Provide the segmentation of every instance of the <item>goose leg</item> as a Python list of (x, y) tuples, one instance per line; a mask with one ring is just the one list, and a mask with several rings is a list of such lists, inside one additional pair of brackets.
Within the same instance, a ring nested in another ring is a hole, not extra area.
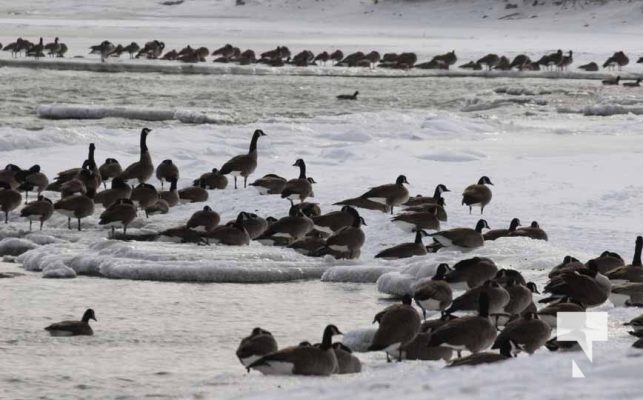
[(481, 216), (483, 214), (484, 206), (481, 206)]
[(115, 228), (112, 224), (111, 231), (111, 238), (114, 238), (115, 234)]
[(247, 188), (247, 177), (244, 177), (244, 188)]
[(42, 231), (44, 222), (45, 221), (41, 219), (40, 224), (40, 231)]
[(8, 212), (9, 211), (5, 212), (5, 224), (9, 223), (8, 222)]
[(81, 218), (78, 218), (78, 231), (81, 231)]
[(426, 312), (425, 308), (422, 307), (423, 317), (424, 320), (426, 320)]
[(234, 176), (234, 189), (237, 189), (237, 178), (238, 177)]
[(29, 223), (29, 230), (31, 233), (32, 229), (32, 221), (30, 218)]
[(73, 229), (71, 227), (71, 217), (68, 217), (68, 228), (69, 230)]
[(459, 358), (463, 357), (461, 355), (461, 350), (457, 350), (457, 354), (458, 358)]
[(386, 353), (387, 361), (387, 363), (390, 363), (391, 361), (391, 359), (388, 353)]
[(125, 237), (126, 233), (127, 225), (123, 225), (123, 233)]
[(106, 189), (106, 181), (103, 181), (104, 189)]
[(161, 187), (163, 190), (164, 186), (164, 181), (165, 180), (161, 179)]
[(472, 206), (469, 206), (470, 214), (472, 213)]

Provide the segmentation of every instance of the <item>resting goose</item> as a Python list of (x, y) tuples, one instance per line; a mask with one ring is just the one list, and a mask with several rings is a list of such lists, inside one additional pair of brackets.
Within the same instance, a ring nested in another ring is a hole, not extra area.
[(487, 185), (494, 185), (487, 176), (482, 176), (479, 180), (477, 184), (471, 185), (466, 188), (463, 193), (462, 204), (468, 206), (471, 214), (472, 208), (473, 206), (477, 206), (481, 207), (481, 213), (482, 215), (486, 205), (488, 205), (492, 198), (492, 193), (490, 189)]
[(265, 375), (307, 375), (328, 376), (334, 373), (338, 370), (338, 362), (332, 344), (332, 338), (333, 336), (342, 334), (335, 325), (328, 325), (324, 331), (322, 341), (318, 347), (312, 346), (296, 346), (283, 349), (264, 356), (256, 361), (247, 366), (248, 371), (252, 369), (256, 369)]
[(206, 233), (211, 231), (219, 224), (220, 220), (219, 214), (214, 211), (208, 206), (204, 206), (203, 209), (196, 212), (192, 214), (186, 225), (187, 227), (196, 231)]
[(475, 257), (468, 259), (462, 260), (456, 263), (450, 271), (445, 275), (445, 281), (450, 284), (453, 289), (465, 290), (480, 286), (486, 281), (494, 278), (499, 270), (496, 265), (491, 259), (484, 257)]
[(251, 183), (250, 186), (254, 186), (258, 190), (261, 195), (272, 194), (281, 194), (286, 184), (287, 180), (284, 178), (275, 174), (267, 174)]
[(177, 166), (170, 159), (166, 159), (161, 162), (157, 167), (155, 172), (157, 178), (161, 183), (161, 188), (164, 188), (164, 181), (170, 181), (174, 178), (179, 178), (179, 171)]
[(257, 238), (260, 243), (268, 245), (274, 245), (279, 244), (283, 241), (288, 244), (301, 239), (313, 229), (313, 221), (308, 217), (299, 209), (295, 207), (291, 207), (289, 211), (289, 215), (280, 219), (276, 222), (270, 225), (262, 235)]
[(104, 190), (96, 194), (94, 198), (94, 202), (98, 204), (102, 204), (105, 209), (118, 200), (124, 198), (130, 198), (132, 192), (132, 188), (124, 181), (117, 177), (112, 180), (111, 185), (111, 189)]
[(453, 297), (452, 289), (445, 280), (446, 273), (450, 270), (448, 264), (443, 263), (438, 265), (435, 275), (429, 280), (421, 282), (414, 287), (413, 297), (416, 303), (423, 311), (423, 318), (426, 319), (426, 311), (443, 311), (451, 304)]
[(353, 225), (354, 219), (354, 214), (350, 210), (355, 210), (349, 206), (343, 206), (340, 211), (335, 211), (321, 215), (312, 217), (314, 229), (329, 235), (345, 227)]
[(442, 193), (451, 191), (443, 184), (438, 184), (435, 189), (433, 196), (423, 196), (419, 195), (410, 199), (401, 205), (406, 206), (417, 206), (427, 204), (438, 204), (440, 199), (442, 199)]
[(547, 233), (540, 227), (537, 221), (532, 221), (529, 227), (518, 228), (513, 231), (509, 233), (509, 236), (516, 237), (528, 237), (532, 239), (538, 240), (542, 240), (547, 241), (548, 239)]
[(135, 205), (132, 200), (125, 198), (118, 200), (107, 208), (100, 216), (99, 225), (106, 225), (111, 226), (112, 234), (112, 238), (115, 237), (115, 227), (123, 227), (123, 235), (126, 235), (127, 226), (137, 217), (137, 210)]
[(281, 197), (290, 200), (292, 206), (293, 205), (293, 201), (298, 199), (301, 203), (308, 197), (313, 197), (312, 183), (315, 182), (306, 176), (306, 165), (303, 159), (297, 159), (293, 166), (299, 167), (300, 173), (298, 178), (289, 180), (285, 185), (281, 193)]
[(538, 313), (528, 313), (528, 314), (516, 320), (509, 322), (498, 336), (492, 348), (493, 349), (498, 349), (504, 341), (509, 340), (513, 341), (523, 350), (532, 355), (536, 350), (543, 346), (550, 338), (552, 329), (549, 324), (539, 318)]
[(538, 301), (541, 303), (546, 303), (563, 298), (573, 298), (589, 307), (594, 307), (602, 304), (607, 300), (610, 295), (611, 289), (610, 281), (603, 275), (599, 273), (595, 264), (590, 263), (587, 269), (583, 269), (564, 272), (550, 281), (545, 289), (545, 293), (551, 293), (551, 297)]
[(223, 175), (232, 174), (234, 178), (234, 188), (237, 189), (237, 177), (242, 176), (244, 179), (244, 189), (247, 185), (247, 179), (255, 170), (257, 166), (257, 142), (259, 137), (267, 135), (262, 130), (258, 129), (254, 131), (250, 144), (248, 153), (236, 156), (232, 158), (221, 167), (220, 172)]
[(489, 226), (485, 220), (482, 219), (478, 221), (475, 229), (465, 228), (456, 228), (431, 234), (432, 237), (435, 243), (426, 248), (434, 253), (442, 248), (450, 248), (465, 252), (480, 247), (484, 246), (484, 239), (482, 235), (482, 229), (489, 229)]
[(432, 211), (422, 212), (411, 212), (399, 214), (391, 219), (392, 222), (401, 229), (406, 232), (412, 232), (419, 229), (430, 230), (440, 230), (440, 222), (437, 215), (438, 210), (435, 207)]
[(564, 298), (562, 301), (547, 305), (547, 306), (541, 309), (537, 312), (541, 320), (546, 322), (553, 329), (557, 329), (557, 316), (558, 312), (585, 312), (586, 308), (583, 304), (573, 299), (569, 298)]
[(643, 248), (643, 236), (637, 236), (635, 243), (635, 250), (632, 262), (630, 265), (619, 267), (609, 272), (606, 276), (614, 283), (636, 282), (639, 283), (643, 282), (643, 265), (641, 259), (641, 255)]
[(510, 296), (506, 289), (502, 287), (499, 283), (490, 280), (485, 282), (482, 286), (470, 289), (463, 294), (453, 300), (451, 305), (445, 312), (450, 314), (463, 311), (477, 311), (480, 307), (479, 300), (483, 294), (487, 297), (487, 311), (491, 314), (502, 313), (510, 300)]
[(625, 265), (624, 261), (620, 255), (614, 252), (604, 251), (600, 256), (591, 260), (595, 263), (600, 273), (605, 274), (613, 270)]
[(267, 331), (258, 327), (252, 330), (251, 334), (243, 339), (237, 349), (236, 354), (242, 364), (245, 368), (263, 356), (276, 352), (278, 350), (277, 343), (272, 334), (268, 331)]
[(365, 235), (361, 228), (362, 225), (366, 225), (363, 219), (355, 209), (349, 206), (345, 211), (352, 216), (353, 220), (350, 226), (346, 226), (333, 233), (326, 241), (325, 247), (335, 253), (343, 256), (349, 259), (357, 258), (359, 256), (361, 248), (364, 244), (365, 240)]
[(99, 173), (103, 182), (104, 187), (106, 188), (106, 181), (117, 177), (122, 174), (122, 167), (116, 159), (112, 158), (107, 158), (103, 164), (99, 168)]
[(221, 174), (217, 168), (213, 168), (211, 172), (205, 173), (201, 175), (198, 179), (194, 180), (193, 185), (196, 186), (198, 185), (200, 180), (204, 180), (207, 189), (211, 190), (216, 189), (224, 189), (227, 187), (228, 181), (226, 176)]
[(234, 222), (229, 222), (225, 225), (216, 227), (212, 230), (203, 236), (209, 241), (213, 241), (218, 244), (233, 246), (240, 246), (249, 245), (250, 241), (250, 237), (244, 226), (244, 222), (248, 218), (248, 214), (244, 212), (239, 213), (239, 214)]
[(428, 235), (424, 230), (418, 230), (415, 235), (415, 241), (411, 243), (403, 243), (384, 250), (375, 255), (375, 258), (392, 259), (407, 258), (415, 256), (421, 256), (427, 254), (426, 248), (422, 242), (422, 238)]
[(519, 346), (510, 339), (499, 342), (499, 353), (485, 352), (479, 353), (475, 353), (463, 358), (459, 358), (453, 361), (447, 366), (448, 368), (464, 366), (474, 366), (482, 364), (487, 364), (505, 361), (515, 357), (520, 351)]
[(357, 357), (353, 355), (351, 349), (340, 342), (334, 342), (333, 345), (333, 349), (338, 362), (338, 369), (334, 373), (341, 374), (348, 374), (357, 373), (361, 372), (361, 362)]
[(93, 309), (87, 309), (84, 313), (81, 321), (64, 321), (52, 324), (45, 328), (52, 336), (65, 336), (88, 335), (93, 335), (93, 331), (89, 324), (89, 319), (96, 321), (96, 318)]
[(196, 185), (185, 188), (178, 191), (179, 201), (182, 203), (189, 203), (204, 202), (208, 200), (209, 194), (206, 189), (206, 184), (204, 179), (199, 179)]
[(37, 200), (27, 204), (26, 206), (22, 208), (20, 216), (25, 217), (29, 219), (29, 230), (31, 233), (32, 227), (32, 223), (34, 219), (40, 222), (40, 230), (42, 231), (43, 226), (44, 222), (48, 220), (51, 216), (54, 210), (52, 201), (47, 198), (43, 196), (38, 196)]
[(517, 227), (520, 226), (520, 220), (517, 218), (513, 218), (511, 221), (508, 229), (499, 229), (491, 230), (482, 235), (485, 241), (492, 241), (502, 237), (506, 237), (511, 236), (512, 233), (516, 231)]
[(402, 356), (400, 348), (414, 339), (418, 332), (421, 322), (420, 318), (417, 312), (411, 304), (412, 300), (411, 295), (404, 295), (402, 304), (389, 308), (379, 315), (379, 326), (367, 351), (385, 351), (388, 359), (390, 353), (397, 356), (398, 361), (402, 361)]

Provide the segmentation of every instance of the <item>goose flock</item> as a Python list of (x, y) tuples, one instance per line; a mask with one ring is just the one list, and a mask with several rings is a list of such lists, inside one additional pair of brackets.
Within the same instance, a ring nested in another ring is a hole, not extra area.
[[(231, 63), (240, 65), (263, 64), (275, 67), (282, 67), (288, 65), (299, 67), (318, 66), (327, 66), (402, 69), (426, 69), (447, 70), (459, 60), (454, 50), (432, 57), (429, 61), (419, 62), (415, 52), (383, 53), (375, 50), (346, 53), (339, 49), (315, 53), (307, 49), (294, 53), (286, 46), (280, 46), (264, 52), (256, 52), (252, 49), (243, 50), (229, 43), (212, 51), (208, 47), (187, 45), (179, 50), (175, 49), (167, 50), (164, 41), (155, 39), (147, 42), (142, 46), (133, 41), (128, 44), (116, 44), (106, 40), (89, 48), (89, 54), (100, 55), (101, 61), (105, 62), (111, 58), (119, 58), (124, 54), (128, 54), (130, 59), (139, 58), (154, 60), (179, 61), (189, 63), (207, 62), (209, 56), (214, 63)], [(572, 50), (565, 51), (559, 50), (533, 58), (526, 54), (519, 54), (513, 57), (490, 53), (478, 59), (459, 65), (458, 68), (471, 70), (530, 71), (550, 70), (565, 71), (574, 61)], [(13, 58), (23, 54), (37, 58), (44, 57), (46, 52), (51, 57), (64, 57), (68, 49), (64, 43), (60, 43), (57, 36), (52, 43), (44, 45), (42, 36), (37, 45), (21, 37), (4, 47), (4, 51), (11, 51)], [(617, 51), (600, 65), (603, 69), (620, 70), (631, 61), (623, 51)], [(592, 61), (577, 67), (582, 71), (595, 72), (601, 69), (598, 63)], [(643, 57), (639, 57), (636, 63), (643, 64)]]
[[(445, 249), (465, 253), (483, 246), (486, 241), (515, 237), (548, 240), (547, 234), (536, 221), (523, 228), (519, 218), (512, 218), (506, 229), (490, 230), (486, 219), (479, 219), (475, 226), (440, 230), (440, 223), (448, 219), (443, 194), (452, 191), (444, 184), (438, 184), (432, 194), (410, 197), (406, 175), (399, 175), (393, 182), (366, 189), (360, 194), (334, 203), (341, 209), (323, 213), (318, 204), (306, 201), (314, 197), (314, 179), (309, 176), (305, 161), (300, 158), (292, 165), (300, 171), (292, 180), (271, 173), (248, 183), (258, 166), (257, 140), (267, 135), (258, 128), (252, 135), (247, 153), (238, 155), (193, 180), (193, 186), (177, 189), (180, 167), (167, 158), (155, 166), (147, 140), (152, 130), (145, 128), (140, 131), (139, 159), (124, 167), (115, 158), (108, 158), (99, 167), (95, 161), (96, 145), (89, 144), (87, 157), (79, 167), (60, 171), (51, 182), (37, 164), (25, 170), (11, 163), (0, 172), (0, 206), (8, 223), (10, 213), (22, 206), (20, 216), (43, 225), (56, 212), (68, 217), (68, 228), (72, 230), (72, 219), (77, 221), (76, 229), (82, 230), (81, 220), (100, 210), (99, 225), (111, 227), (111, 238), (137, 241), (138, 235), (127, 235), (127, 228), (142, 210), (146, 216), (168, 213), (182, 203), (207, 202), (211, 191), (227, 189), (229, 175), (234, 177), (234, 190), (242, 190), (237, 178), (243, 177), (244, 187), (250, 186), (262, 195), (279, 195), (288, 207), (288, 215), (278, 219), (241, 211), (234, 220), (221, 224), (221, 216), (208, 205), (196, 212), (183, 225), (157, 233), (185, 243), (243, 246), (255, 240), (265, 245), (284, 246), (312, 257), (359, 258), (366, 236), (361, 227), (367, 223), (358, 208), (391, 214), (391, 222), (415, 238), (411, 241), (381, 250), (375, 257), (388, 260), (428, 255)], [(510, 359), (520, 352), (531, 354), (544, 346), (553, 351), (567, 347), (553, 335), (557, 312), (572, 311), (582, 312), (610, 300), (616, 306), (643, 307), (643, 236), (635, 239), (633, 262), (627, 265), (619, 254), (607, 250), (585, 263), (567, 255), (561, 264), (552, 267), (542, 299), (535, 283), (529, 282), (516, 270), (498, 267), (492, 259), (479, 256), (461, 259), (452, 265), (439, 263), (433, 277), (420, 282), (396, 304), (389, 306), (373, 317), (378, 327), (366, 351), (384, 352), (387, 359), (452, 360), (454, 350), (458, 357), (449, 366), (477, 365)], [(269, 374), (326, 375), (361, 372), (361, 361), (346, 345), (332, 340), (342, 332), (331, 323), (324, 329), (320, 343), (308, 341), (280, 349), (270, 331), (257, 327), (240, 344), (236, 355), (247, 369)], [(483, 176), (462, 190), (461, 205), (472, 213), (475, 206), (482, 216), (493, 199), (491, 177)], [(93, 309), (88, 309), (80, 321), (64, 321), (45, 328), (52, 336), (93, 335), (89, 322), (96, 319)], [(641, 337), (643, 317), (627, 322), (634, 336)], [(29, 192), (36, 196), (36, 200), (22, 204), (23, 193), (28, 200)], [(150, 183), (153, 176), (160, 182), (161, 190)], [(54, 201), (45, 196), (45, 192), (57, 196)], [(115, 229), (123, 227), (123, 234), (116, 235)], [(433, 241), (427, 245), (422, 242), (426, 237)], [(471, 354), (462, 357), (463, 350)]]

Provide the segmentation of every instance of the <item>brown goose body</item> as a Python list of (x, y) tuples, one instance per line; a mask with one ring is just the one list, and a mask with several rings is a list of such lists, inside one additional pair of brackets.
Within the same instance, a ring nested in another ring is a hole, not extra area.
[(213, 230), (220, 222), (220, 218), (219, 214), (212, 210), (209, 206), (205, 206), (202, 210), (195, 212), (188, 221), (186, 225), (189, 228), (201, 232), (209, 232)]
[(455, 264), (452, 269), (445, 276), (445, 280), (454, 288), (464, 290), (480, 286), (489, 279), (493, 279), (499, 270), (496, 265), (491, 259), (484, 257), (473, 257), (473, 258), (462, 260)]
[[(532, 304), (533, 296), (530, 288), (513, 279), (511, 279), (505, 287), (506, 291), (509, 293), (510, 299), (506, 306), (504, 308), (504, 312), (510, 316), (521, 315), (526, 308)], [(530, 283), (530, 286), (535, 290), (535, 284)]]
[(622, 285), (614, 286), (611, 291), (610, 295), (610, 299), (615, 306), (632, 306), (643, 307), (643, 283), (628, 283)]
[(481, 286), (469, 290), (453, 300), (451, 307), (445, 312), (452, 313), (462, 311), (475, 311), (480, 309), (479, 299), (483, 293), (486, 297), (488, 302), (488, 310), (489, 314), (502, 313), (510, 300), (510, 296), (507, 290), (494, 281), (488, 281)]
[(153, 185), (145, 183), (142, 183), (135, 187), (132, 191), (130, 198), (136, 205), (142, 209), (149, 207), (154, 204), (159, 197), (157, 189)]
[(394, 308), (387, 309), (379, 318), (379, 325), (368, 351), (384, 351), (390, 354), (394, 354), (401, 361), (401, 352), (400, 348), (412, 341), (418, 333), (421, 322), (420, 317), (411, 304), (411, 296), (406, 295), (403, 299), (403, 303)]
[(369, 200), (383, 204), (389, 207), (392, 215), (394, 207), (406, 202), (409, 198), (409, 192), (404, 185), (409, 183), (404, 175), (399, 175), (395, 184), (387, 184), (375, 187), (372, 188), (365, 193), (361, 195), (361, 197)]
[(177, 189), (177, 179), (178, 178), (174, 177), (169, 180), (170, 182), (170, 189), (167, 191), (163, 191), (159, 193), (159, 198), (163, 200), (167, 203), (168, 207), (174, 207), (179, 203), (180, 199)]
[(156, 177), (161, 183), (162, 188), (165, 181), (170, 182), (174, 178), (179, 179), (179, 170), (177, 166), (170, 159), (166, 159), (161, 162), (157, 167), (155, 173)]
[(49, 183), (47, 176), (40, 171), (40, 166), (36, 164), (22, 174), (18, 175), (23, 175), (20, 179), (21, 181), (18, 190), (26, 192), (26, 199), (28, 199), (28, 195), (29, 191), (36, 191), (37, 195), (39, 195), (45, 190)]
[(643, 265), (641, 261), (641, 255), (643, 248), (643, 236), (637, 236), (635, 243), (635, 250), (632, 263), (631, 264), (614, 269), (607, 274), (607, 277), (611, 280), (615, 281), (632, 282), (640, 283), (643, 282)]
[(5, 215), (5, 223), (8, 223), (8, 214), (19, 206), (22, 202), (22, 196), (16, 189), (11, 189), (10, 185), (4, 182), (0, 182), (0, 209)]
[(500, 352), (498, 353), (487, 352), (475, 353), (465, 357), (454, 360), (447, 366), (448, 368), (464, 366), (475, 366), (477, 365), (495, 363), (505, 361), (515, 357), (514, 355), (518, 350), (518, 345), (510, 340), (505, 340), (500, 343)]
[[(87, 189), (83, 181), (77, 178), (74, 178), (62, 184), (60, 188), (61, 197), (65, 198), (66, 197), (77, 194), (87, 194)], [(82, 170), (81, 174), (85, 173), (89, 174), (90, 172), (87, 170)]]
[[(247, 232), (251, 240), (255, 239), (265, 232), (268, 227), (268, 222), (263, 218), (253, 213), (249, 213), (245, 212), (245, 217), (242, 221), (243, 226)], [(233, 222), (232, 220), (228, 222)]]
[(431, 234), (436, 244), (431, 246), (432, 250), (436, 251), (444, 247), (464, 251), (469, 251), (484, 245), (484, 239), (482, 235), (482, 229), (489, 227), (485, 220), (479, 220), (475, 229), (465, 228), (456, 228)]
[(122, 198), (130, 198), (132, 192), (132, 188), (125, 182), (119, 178), (113, 178), (111, 185), (111, 189), (104, 190), (96, 194), (94, 198), (94, 202), (101, 205), (106, 208), (118, 200)]
[(181, 203), (187, 203), (204, 202), (208, 200), (209, 196), (208, 192), (205, 188), (205, 182), (202, 178), (198, 182), (198, 186), (192, 186), (182, 189), (178, 191), (178, 195)]
[(404, 212), (434, 213), (439, 221), (446, 222), (448, 218), (447, 212), (444, 207), (445, 206), (445, 202), (443, 198), (439, 198), (436, 204), (424, 204), (406, 207)]
[(288, 216), (282, 218), (270, 225), (268, 228), (257, 240), (265, 244), (275, 244), (275, 239), (281, 238), (285, 238), (288, 244), (301, 239), (313, 229), (313, 223), (311, 219), (304, 215), (302, 211), (292, 206)]
[(342, 228), (335, 232), (326, 240), (325, 247), (333, 252), (337, 254), (346, 255), (344, 258), (348, 258), (350, 259), (357, 258), (361, 252), (361, 248), (364, 244), (365, 240), (365, 235), (361, 228), (364, 223), (364, 221), (354, 208), (345, 209), (353, 218), (351, 225)]
[(418, 206), (428, 204), (439, 204), (439, 201), (442, 197), (442, 193), (451, 191), (443, 184), (438, 184), (435, 189), (433, 196), (424, 196), (418, 195), (410, 199), (401, 205), (405, 206)]
[(391, 221), (402, 230), (406, 232), (411, 232), (418, 229), (431, 230), (440, 230), (440, 222), (437, 216), (437, 208), (432, 212), (416, 212), (399, 214), (392, 218)]
[(384, 212), (390, 212), (390, 207), (385, 204), (382, 204), (368, 199), (366, 198), (358, 197), (356, 198), (348, 199), (332, 204), (335, 205), (339, 205), (346, 206), (344, 205), (355, 207), (373, 210)]
[[(159, 198), (151, 205), (145, 208), (145, 212), (147, 216), (154, 215), (166, 214), (169, 212), (170, 206), (167, 201), (161, 198)], [(162, 193), (166, 193), (168, 192), (164, 192)]]
[(200, 178), (194, 181), (193, 185), (196, 186), (199, 184), (199, 180), (204, 180), (206, 189), (211, 189), (209, 190), (218, 189), (226, 189), (228, 182), (227, 176), (221, 174), (217, 168), (213, 168), (211, 172), (205, 173), (200, 176)]
[(453, 297), (453, 293), (451, 288), (448, 283), (444, 280), (449, 269), (447, 264), (440, 264), (431, 280), (424, 281), (416, 285), (414, 289), (413, 297), (417, 305), (423, 310), (424, 316), (426, 319), (426, 310), (435, 311), (443, 311), (451, 304)]
[(509, 234), (509, 236), (528, 237), (532, 239), (539, 240), (543, 240), (547, 241), (548, 237), (546, 233), (539, 225), (537, 221), (533, 221), (529, 227), (519, 228)]
[(39, 196), (37, 200), (33, 202), (27, 204), (21, 211), (21, 217), (25, 217), (29, 219), (30, 232), (32, 228), (32, 222), (35, 220), (40, 222), (40, 229), (41, 231), (44, 223), (50, 218), (54, 211), (53, 204), (49, 199), (42, 196)]
[(238, 216), (235, 222), (227, 223), (226, 225), (215, 227), (212, 231), (208, 232), (204, 235), (209, 242), (211, 240), (219, 244), (234, 246), (248, 245), (250, 242), (250, 238), (244, 226), (244, 222), (247, 218), (247, 213), (242, 212)]
[(236, 355), (242, 364), (246, 367), (263, 356), (270, 354), (278, 350), (277, 343), (272, 334), (268, 331), (258, 328), (254, 328), (250, 335), (242, 339), (242, 340), (236, 351)]
[(147, 137), (151, 130), (147, 128), (143, 128), (140, 135), (140, 156), (139, 161), (132, 163), (124, 170), (119, 177), (125, 181), (132, 180), (136, 180), (140, 183), (144, 183), (148, 181), (154, 173), (154, 167), (149, 150), (146, 143)]
[(331, 234), (345, 227), (351, 226), (353, 223), (354, 217), (349, 211), (348, 213), (349, 206), (345, 206), (339, 211), (335, 211), (325, 214), (313, 217), (312, 218), (314, 224), (314, 228), (319, 231), (324, 233)]
[(600, 273), (605, 274), (615, 269), (625, 265), (624, 261), (620, 255), (616, 253), (608, 251), (604, 251), (600, 256), (590, 260), (595, 263)]
[(313, 197), (312, 183), (315, 181), (306, 176), (306, 165), (303, 159), (297, 159), (293, 166), (296, 166), (300, 168), (300, 173), (298, 178), (287, 181), (284, 186), (281, 192), (281, 197), (289, 199), (292, 205), (294, 200), (298, 200), (303, 203), (304, 200), (308, 197)]
[(89, 335), (93, 335), (93, 330), (89, 324), (89, 320), (92, 319), (96, 322), (95, 312), (91, 309), (87, 309), (80, 321), (64, 321), (52, 324), (45, 328), (50, 334), (52, 336), (68, 336)]
[(71, 229), (71, 218), (77, 219), (78, 223), (78, 230), (81, 231), (81, 219), (85, 218), (92, 215), (94, 211), (94, 204), (93, 200), (85, 195), (78, 195), (78, 194), (63, 198), (55, 203), (54, 204), (54, 210), (68, 217), (68, 229)]
[(440, 346), (428, 346), (428, 345), (432, 333), (425, 332), (419, 332), (412, 341), (402, 346), (401, 350), (403, 359), (414, 360), (439, 361), (439, 360), (448, 361), (452, 358), (453, 352), (451, 348)]
[(556, 303), (550, 304), (538, 311), (538, 314), (541, 320), (549, 324), (550, 328), (556, 329), (557, 325), (557, 316), (558, 312), (585, 312), (586, 308), (582, 304), (575, 302), (565, 301)]
[(112, 234), (114, 234), (114, 229), (117, 227), (123, 227), (123, 234), (126, 235), (127, 226), (136, 218), (137, 214), (136, 206), (131, 199), (119, 199), (105, 210), (100, 216), (99, 225), (107, 225), (112, 227)]
[(357, 373), (361, 372), (361, 363), (359, 359), (354, 355), (352, 353), (351, 349), (339, 342), (335, 342), (337, 343), (333, 343), (333, 348), (338, 364), (338, 368), (335, 374), (348, 374)]
[(384, 250), (376, 254), (375, 258), (393, 259), (406, 258), (425, 255), (427, 254), (426, 248), (422, 242), (422, 237), (428, 235), (423, 230), (417, 230), (415, 237), (415, 241), (411, 243), (403, 243)]
[(552, 329), (549, 324), (539, 318), (537, 313), (530, 313), (525, 316), (513, 321), (509, 322), (498, 336), (494, 345), (492, 348), (499, 348), (501, 343), (508, 339), (512, 340), (528, 353), (532, 354), (546, 343), (550, 338)]
[(284, 178), (275, 174), (267, 174), (251, 183), (250, 185), (255, 187), (261, 195), (272, 194), (281, 194), (286, 184), (287, 180)]
[(246, 154), (239, 155), (234, 157), (229, 160), (221, 167), (220, 172), (223, 176), (229, 174), (234, 175), (235, 189), (237, 188), (236, 178), (240, 176), (244, 178), (244, 187), (247, 187), (247, 179), (255, 170), (257, 166), (257, 141), (260, 136), (265, 136), (264, 132), (258, 129), (253, 134), (250, 145), (249, 152)]
[(483, 214), (484, 209), (490, 202), (492, 198), (492, 193), (490, 189), (487, 185), (493, 185), (488, 177), (484, 176), (480, 178), (477, 184), (471, 185), (466, 188), (463, 193), (462, 204), (468, 206), (471, 214), (473, 205), (481, 207), (481, 214)]
[(506, 237), (511, 236), (512, 233), (516, 231), (516, 230), (520, 225), (520, 221), (518, 218), (513, 218), (508, 229), (500, 229), (490, 230), (483, 234), (483, 239), (486, 241), (492, 241), (502, 237)]

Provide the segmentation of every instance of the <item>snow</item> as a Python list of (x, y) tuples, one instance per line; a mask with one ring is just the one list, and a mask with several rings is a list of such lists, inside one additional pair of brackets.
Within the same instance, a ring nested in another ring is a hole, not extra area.
[[(570, 393), (590, 399), (638, 397), (638, 357), (622, 324), (640, 311), (614, 307), (608, 302), (596, 310), (609, 312), (610, 341), (596, 344), (593, 365), (572, 354), (550, 354), (545, 350), (498, 365), (446, 370), (443, 363), (411, 362), (386, 364), (384, 354), (364, 353), (375, 328), (371, 323), (373, 312), (386, 306), (382, 298), (401, 296), (434, 274), (436, 265), (476, 256), (491, 257), (500, 268), (516, 268), (542, 288), (549, 270), (569, 254), (584, 261), (609, 249), (630, 259), (635, 235), (641, 234), (640, 209), (643, 187), (635, 178), (641, 163), (643, 91), (619, 87), (603, 87), (598, 80), (618, 74), (631, 80), (643, 72), (637, 60), (643, 23), (640, 2), (613, 1), (531, 7), (532, 2), (518, 2), (518, 10), (505, 10), (505, 2), (488, 0), (411, 2), (248, 0), (245, 7), (233, 7), (232, 2), (195, 0), (169, 7), (152, 0), (92, 2), (32, 0), (18, 4), (0, 3), (0, 41), (58, 35), (71, 46), (66, 60), (12, 60), (6, 52), (0, 53), (0, 87), (6, 98), (0, 106), (0, 156), (25, 168), (37, 162), (51, 178), (60, 170), (81, 165), (90, 142), (96, 143), (98, 160), (114, 156), (123, 166), (138, 159), (138, 134), (142, 126), (152, 127), (148, 142), (154, 163), (170, 157), (181, 168), (180, 188), (233, 156), (245, 152), (253, 129), (262, 128), (267, 135), (259, 140), (259, 166), (251, 179), (272, 172), (288, 178), (298, 176), (293, 161), (304, 157), (315, 180), (315, 198), (324, 212), (339, 209), (331, 203), (359, 195), (369, 187), (392, 182), (401, 172), (408, 176), (410, 193), (430, 195), (439, 182), (452, 189), (444, 194), (450, 219), (442, 227), (473, 227), (480, 216), (459, 205), (461, 191), (485, 174), (493, 179), (493, 199), (483, 215), (492, 228), (505, 228), (515, 216), (525, 225), (536, 219), (549, 235), (550, 242), (505, 237), (465, 255), (451, 250), (394, 262), (373, 259), (377, 251), (414, 239), (391, 224), (389, 214), (363, 210), (367, 240), (359, 260), (310, 259), (290, 250), (254, 244), (242, 248), (108, 240), (108, 230), (97, 226), (97, 214), (83, 220), (83, 232), (66, 230), (67, 218), (55, 213), (41, 233), (27, 233), (28, 223), (12, 211), (9, 225), (0, 229), (0, 253), (10, 255), (29, 275), (10, 281), (4, 300), (20, 305), (7, 308), (7, 351), (31, 385), (9, 382), (8, 397), (35, 397), (48, 393), (93, 397), (114, 396), (115, 380), (101, 380), (106, 376), (136, 381), (118, 385), (129, 398), (166, 393), (172, 397), (317, 399), (369, 398), (497, 398), (498, 394), (528, 399), (557, 398)], [(399, 71), (321, 67), (310, 68), (219, 65), (120, 59), (103, 63), (85, 53), (88, 46), (106, 39), (122, 43), (158, 38), (177, 49), (188, 43), (216, 47), (227, 42), (261, 51), (283, 44), (295, 51), (340, 48), (344, 50), (417, 51), (420, 61), (455, 48), (459, 65), (494, 51), (512, 57), (522, 52), (534, 57), (561, 48), (574, 48), (575, 63), (565, 72)], [(364, 363), (364, 372), (350, 377), (312, 378), (269, 378), (244, 372), (233, 355), (236, 342), (259, 321), (265, 329), (278, 328), (280, 346), (317, 339), (324, 324), (339, 320), (346, 342)], [(40, 337), (43, 315), (64, 315), (93, 301), (110, 317), (91, 341), (55, 346)], [(226, 222), (245, 210), (264, 216), (286, 216), (289, 204), (285, 199), (230, 188), (210, 192), (209, 204)], [(168, 215), (136, 218), (128, 233), (157, 232), (183, 224), (202, 204), (175, 206)], [(580, 72), (574, 67), (589, 61), (599, 62), (622, 48), (632, 60), (623, 71)], [(197, 371), (182, 363), (161, 378), (150, 377), (155, 353), (199, 366)], [(66, 362), (96, 344), (111, 348), (96, 355), (102, 362)], [(334, 100), (338, 93), (350, 93), (359, 87), (360, 100), (348, 104)], [(573, 355), (588, 378), (572, 381), (570, 367)], [(139, 352), (123, 370), (121, 346)], [(34, 373), (32, 366), (51, 362), (46, 374)], [(68, 354), (37, 358), (64, 347)], [(128, 304), (141, 297), (149, 308)], [(227, 282), (272, 284), (227, 286)]]

